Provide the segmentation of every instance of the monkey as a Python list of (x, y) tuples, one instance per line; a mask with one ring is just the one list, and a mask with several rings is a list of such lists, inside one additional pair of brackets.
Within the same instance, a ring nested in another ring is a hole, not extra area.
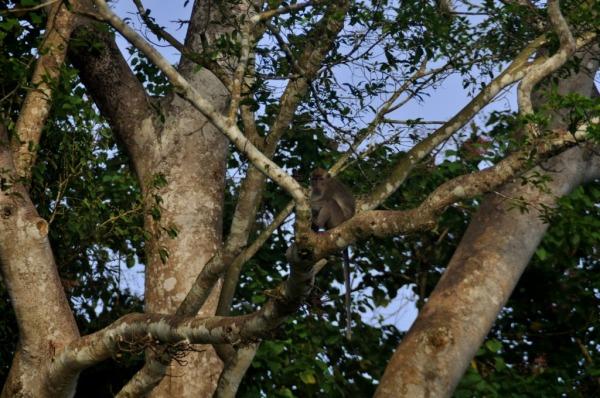
[(311, 207), (313, 219), (313, 227), (320, 228), (331, 229), (339, 225), (353, 216), (355, 212), (355, 200), (350, 190), (342, 183), (337, 179), (333, 177), (325, 170), (321, 168), (316, 168), (311, 175)]
[(436, 0), (436, 4), (438, 8), (443, 14), (450, 15), (453, 13), (454, 9), (451, 0)]
[[(353, 216), (355, 212), (355, 200), (353, 195), (349, 189), (337, 179), (333, 177), (324, 169), (318, 168), (313, 171), (311, 178), (311, 207), (313, 223), (313, 229), (317, 231), (322, 228), (331, 229), (339, 225)], [(346, 328), (346, 339), (351, 340), (351, 285), (349, 269), (349, 257), (348, 248), (343, 249), (343, 267), (345, 290)]]

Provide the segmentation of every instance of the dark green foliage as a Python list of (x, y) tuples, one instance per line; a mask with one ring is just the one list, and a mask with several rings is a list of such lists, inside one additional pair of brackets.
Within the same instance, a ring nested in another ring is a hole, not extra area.
[(2, 314), (0, 317), (0, 382), (3, 383), (7, 376), (12, 362), (18, 340), (18, 331), (15, 316), (3, 282), (0, 286), (0, 314)]

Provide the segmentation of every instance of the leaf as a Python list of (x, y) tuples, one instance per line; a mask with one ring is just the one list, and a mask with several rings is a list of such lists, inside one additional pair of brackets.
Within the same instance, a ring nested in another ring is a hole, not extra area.
[(300, 376), (301, 380), (306, 384), (316, 384), (316, 380), (315, 376), (313, 372), (306, 370), (308, 371), (301, 372), (299, 376)]
[(501, 349), (502, 347), (502, 343), (499, 341), (495, 339), (493, 339), (485, 342), (485, 345), (488, 350), (494, 353), (498, 353)]

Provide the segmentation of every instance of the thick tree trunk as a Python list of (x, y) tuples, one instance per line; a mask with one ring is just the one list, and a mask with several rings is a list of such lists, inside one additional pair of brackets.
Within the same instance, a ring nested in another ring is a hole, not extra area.
[[(62, 287), (48, 238), (48, 223), (39, 216), (24, 187), (20, 183), (16, 183), (9, 189), (3, 189), (0, 193), (0, 261), (3, 279), (11, 298), (19, 329), (19, 343), (11, 369), (2, 391), (2, 397), (43, 397), (70, 396), (74, 392), (77, 375), (50, 386), (46, 378), (48, 373), (41, 370), (47, 368), (56, 351), (80, 336)], [(7, 181), (16, 181), (17, 174), (14, 166), (10, 149), (5, 145), (0, 148), (0, 166)], [(8, 136), (0, 123), (0, 140), (8, 143)]]
[[(539, 204), (553, 206), (556, 200), (590, 178), (600, 176), (587, 173), (591, 170), (599, 171), (600, 163), (597, 157), (592, 157), (584, 149), (574, 148), (548, 162), (549, 169), (561, 171), (552, 175), (553, 180), (548, 184), (549, 192), (542, 192), (531, 185), (521, 185), (520, 181), (510, 184), (500, 193), (506, 197), (490, 194), (475, 215), (446, 271), (415, 322), (390, 361), (375, 397), (405, 397), (409, 398), (450, 396), (510, 295), (548, 227), (537, 210)], [(533, 206), (528, 213), (521, 213), (507, 198), (522, 198)]]
[[(189, 291), (195, 279), (209, 259), (222, 244), (222, 226), (225, 176), (228, 141), (198, 110), (178, 96), (173, 96), (165, 109), (166, 119), (157, 144), (160, 150), (151, 170), (165, 176), (167, 185), (158, 192), (163, 201), (160, 221), (156, 222), (147, 217), (147, 228), (156, 237), (149, 248), (146, 277), (146, 312), (173, 313)], [(207, 397), (212, 396), (222, 369), (222, 363), (211, 345), (201, 345), (185, 356), (185, 365), (172, 361), (163, 380), (151, 393), (151, 397), (187, 397), (192, 396)], [(219, 8), (212, 6), (210, 1), (196, 1), (193, 8), (185, 44), (188, 50), (202, 52), (202, 34), (211, 43), (217, 38), (231, 29), (219, 12)], [(198, 65), (182, 57), (179, 72), (220, 111), (224, 111), (229, 99), (229, 92), (214, 74), (204, 68), (198, 71)], [(199, 313), (206, 316), (215, 314), (221, 284), (213, 288), (212, 293)], [(162, 227), (177, 229), (177, 237), (171, 239), (166, 233), (159, 234)], [(165, 248), (168, 255), (167, 261), (163, 263), (160, 254)]]
[[(160, 149), (149, 170), (149, 175), (163, 175), (167, 185), (155, 191), (162, 199), (160, 220), (146, 219), (146, 229), (152, 233), (151, 243), (148, 247), (145, 299), (147, 313), (174, 313), (204, 265), (219, 247), (222, 240), (222, 216), (227, 144), (225, 137), (203, 118), (195, 109), (178, 97), (174, 97), (168, 108), (165, 128), (161, 131), (158, 145)], [(190, 396), (210, 396), (215, 387), (220, 373), (221, 365), (211, 346), (203, 346), (186, 355), (184, 367), (173, 361), (164, 380), (153, 392), (153, 397)], [(197, 74), (191, 79), (199, 86), (203, 86), (224, 104), (225, 92), (214, 76), (205, 71)], [(212, 316), (216, 308), (219, 288), (215, 290), (199, 314)], [(170, 237), (165, 229), (176, 228), (177, 237)], [(152, 188), (147, 186), (145, 191), (153, 195)]]
[(0, 167), (2, 171), (3, 187), (0, 193), (0, 261), (2, 276), (10, 297), (19, 329), (19, 341), (10, 371), (2, 391), (2, 397), (46, 397), (69, 396), (74, 393), (78, 372), (67, 372), (65, 379), (53, 384), (47, 379), (48, 373), (41, 370), (47, 368), (56, 350), (61, 348), (77, 338), (79, 334), (59, 277), (48, 237), (48, 223), (40, 217), (29, 197), (26, 186), (36, 154), (43, 127), (50, 111), (54, 85), (59, 80), (61, 68), (66, 55), (66, 45), (73, 30), (75, 17), (66, 5), (60, 2), (45, 6), (48, 14), (44, 39), (40, 48), (32, 78), (32, 86), (36, 88), (27, 93), (15, 127), (15, 135), (10, 140), (2, 120), (0, 120)]

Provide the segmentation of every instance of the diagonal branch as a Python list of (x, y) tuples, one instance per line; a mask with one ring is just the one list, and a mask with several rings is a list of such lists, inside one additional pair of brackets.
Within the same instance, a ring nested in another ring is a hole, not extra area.
[[(497, 164), (491, 167), (478, 172), (460, 176), (445, 182), (436, 189), (416, 208), (402, 211), (393, 211), (373, 210), (360, 213), (341, 225), (324, 233), (311, 236), (315, 248), (314, 255), (317, 259), (336, 252), (357, 240), (372, 236), (386, 236), (410, 233), (416, 231), (429, 229), (435, 226), (439, 215), (449, 206), (455, 202), (479, 196), (495, 189), (523, 171), (558, 152), (575, 145), (580, 141), (587, 138), (585, 132), (588, 126), (581, 126), (576, 135), (562, 129), (529, 145), (525, 148), (508, 156)], [(600, 120), (596, 119), (591, 123), (597, 125)]]
[(231, 98), (228, 115), (229, 122), (233, 124), (237, 120), (235, 119), (242, 95), (242, 91), (247, 64), (249, 59), (251, 42), (250, 39), (252, 26), (246, 22), (242, 28), (240, 43), (241, 48), (238, 63), (234, 73), (233, 79), (230, 86)]
[[(74, 16), (69, 10), (66, 4), (61, 1), (53, 4), (47, 18), (46, 32), (43, 42), (38, 51), (39, 55), (31, 80), (33, 89), (29, 91), (25, 99), (15, 126), (15, 134), (11, 143), (16, 170), (19, 176), (29, 178), (32, 166), (35, 162), (37, 155), (36, 153), (43, 127), (46, 122), (51, 106), (51, 100), (55, 84), (60, 75), (60, 69), (65, 60), (68, 42), (74, 27)], [(44, 6), (51, 3), (44, 3)]]

